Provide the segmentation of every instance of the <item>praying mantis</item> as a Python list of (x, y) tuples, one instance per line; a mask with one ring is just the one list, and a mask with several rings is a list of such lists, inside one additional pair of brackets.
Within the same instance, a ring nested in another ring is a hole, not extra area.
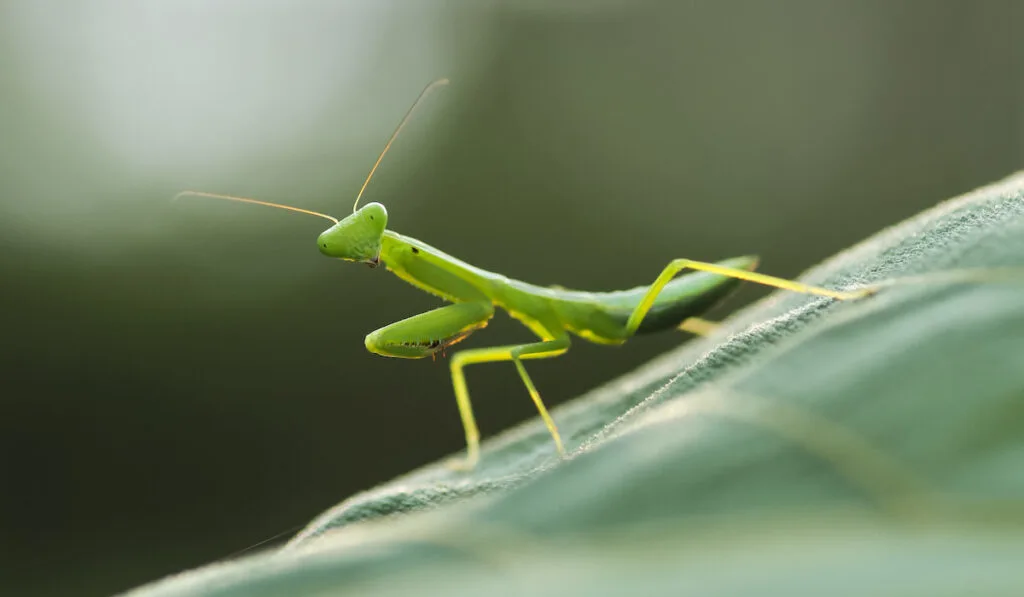
[[(466, 456), (452, 465), (459, 470), (472, 470), (479, 461), (480, 437), (464, 375), (466, 366), (492, 362), (512, 362), (551, 436), (558, 454), (567, 454), (558, 430), (522, 361), (554, 358), (570, 350), (570, 334), (598, 344), (619, 345), (636, 335), (678, 328), (688, 319), (699, 316), (728, 295), (740, 281), (749, 281), (786, 290), (842, 300), (858, 298), (870, 293), (867, 289), (841, 292), (753, 272), (759, 262), (757, 256), (743, 256), (712, 263), (680, 258), (669, 262), (651, 285), (613, 292), (589, 292), (534, 285), (475, 267), (423, 242), (387, 229), (388, 213), (383, 204), (374, 202), (359, 207), (360, 199), (385, 155), (415, 110), (431, 90), (449, 81), (441, 78), (426, 86), (397, 126), (357, 193), (352, 214), (340, 220), (324, 213), (249, 198), (188, 190), (176, 196), (198, 196), (265, 206), (320, 217), (333, 224), (316, 239), (320, 252), (329, 257), (385, 268), (404, 281), (451, 304), (392, 323), (365, 336), (366, 350), (383, 356), (413, 359), (436, 356), (488, 324), (498, 308), (504, 310), (538, 337), (536, 342), (465, 350), (452, 354), (449, 364), (455, 396), (466, 439)], [(676, 277), (684, 269), (696, 271)]]

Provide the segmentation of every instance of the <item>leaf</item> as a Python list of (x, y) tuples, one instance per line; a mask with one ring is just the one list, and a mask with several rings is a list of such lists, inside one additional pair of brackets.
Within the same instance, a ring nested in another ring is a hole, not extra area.
[(716, 336), (695, 341), (557, 410), (554, 415), (573, 453), (568, 461), (557, 460), (543, 424), (536, 420), (485, 443), (481, 464), (472, 474), (455, 473), (438, 463), (348, 500), (316, 519), (287, 548), (197, 570), (136, 590), (135, 596), (394, 595), (431, 591), (458, 594), (873, 595), (1021, 594), (1024, 579), (1024, 337), (1024, 174), (943, 204), (883, 232), (806, 273), (805, 281), (841, 289), (881, 283), (878, 294), (845, 303), (781, 292), (733, 317)]

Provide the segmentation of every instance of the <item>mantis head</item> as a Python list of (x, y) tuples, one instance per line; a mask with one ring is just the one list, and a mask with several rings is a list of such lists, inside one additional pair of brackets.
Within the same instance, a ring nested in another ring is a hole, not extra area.
[(438, 79), (426, 86), (409, 109), (386, 143), (356, 196), (351, 215), (339, 221), (320, 235), (317, 242), (320, 250), (325, 255), (350, 261), (363, 262), (375, 268), (380, 262), (381, 241), (387, 222), (387, 211), (381, 203), (370, 203), (361, 208), (358, 207), (362, 196), (379, 165), (421, 101), (435, 88), (448, 83), (448, 79)]
[(327, 214), (292, 206), (242, 197), (195, 191), (184, 191), (176, 195), (175, 199), (185, 196), (197, 196), (265, 206), (314, 216), (329, 220), (334, 224), (319, 236), (317, 242), (320, 252), (328, 256), (350, 261), (366, 263), (372, 267), (379, 265), (383, 234), (387, 223), (387, 211), (381, 203), (370, 203), (359, 209), (360, 199), (382, 160), (418, 105), (432, 89), (448, 83), (448, 79), (438, 79), (427, 85), (407, 112), (379, 155), (356, 196), (352, 214), (340, 220)]
[(327, 229), (318, 238), (317, 243), (321, 252), (325, 255), (350, 261), (361, 262), (376, 268), (379, 262), (382, 236), (387, 224), (387, 211), (382, 204), (374, 202), (364, 206)]

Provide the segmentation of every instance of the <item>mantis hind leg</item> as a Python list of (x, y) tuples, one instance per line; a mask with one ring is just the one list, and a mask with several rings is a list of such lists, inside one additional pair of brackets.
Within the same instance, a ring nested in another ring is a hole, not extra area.
[(649, 288), (640, 302), (634, 309), (626, 323), (626, 337), (633, 335), (654, 303), (658, 295), (665, 287), (681, 270), (688, 269), (702, 271), (800, 293), (827, 297), (839, 300), (846, 300), (860, 298), (874, 292), (869, 289), (853, 291), (840, 291), (809, 285), (794, 281), (770, 276), (745, 269), (727, 267), (719, 264), (696, 261), (688, 259), (676, 259), (669, 263)]
[(473, 414), (463, 369), (466, 365), (490, 362), (512, 361), (552, 437), (559, 454), (564, 455), (565, 451), (557, 428), (521, 361), (527, 359), (543, 359), (556, 357), (566, 352), (570, 346), (569, 336), (563, 332), (553, 339), (534, 343), (467, 350), (455, 354), (451, 361), (451, 373), (458, 406), (466, 433), (467, 451), (465, 459), (454, 463), (454, 467), (463, 470), (473, 469), (479, 459), (479, 432)]
[(677, 328), (677, 329), (699, 336), (708, 336), (714, 333), (721, 324), (709, 320), (698, 317), (690, 317), (683, 321)]

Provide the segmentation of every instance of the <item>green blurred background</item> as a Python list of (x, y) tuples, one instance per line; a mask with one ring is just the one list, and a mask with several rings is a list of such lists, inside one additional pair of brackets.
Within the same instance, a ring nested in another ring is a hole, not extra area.
[[(381, 168), (366, 197), (389, 206), (391, 226), (480, 266), (530, 281), (599, 290), (645, 284), (674, 256), (713, 260), (756, 251), (768, 273), (789, 276), (875, 231), (948, 197), (1005, 175), (1024, 163), (1024, 5), (1016, 0), (552, 1), (96, 1), (75, 3), (51, 1), (0, 3), (0, 323), (4, 340), (0, 389), (0, 595), (103, 595), (219, 558), (301, 523), (351, 494), (460, 449), (463, 443), (445, 362), (388, 360), (365, 353), (361, 339), (371, 330), (439, 304), (384, 272), (322, 258), (313, 245), (322, 221), (266, 209), (203, 200), (168, 201), (185, 187), (245, 195), (343, 215), (382, 144), (424, 84), (445, 75), (453, 84), (428, 100)], [(611, 349), (577, 342), (569, 356), (529, 367), (547, 402), (558, 404), (687, 339), (670, 333)], [(535, 414), (511, 366), (473, 368), (468, 377), (485, 437)], [(529, 337), (504, 316), (466, 344), (486, 345)], [(765, 293), (747, 288), (717, 315)]]

